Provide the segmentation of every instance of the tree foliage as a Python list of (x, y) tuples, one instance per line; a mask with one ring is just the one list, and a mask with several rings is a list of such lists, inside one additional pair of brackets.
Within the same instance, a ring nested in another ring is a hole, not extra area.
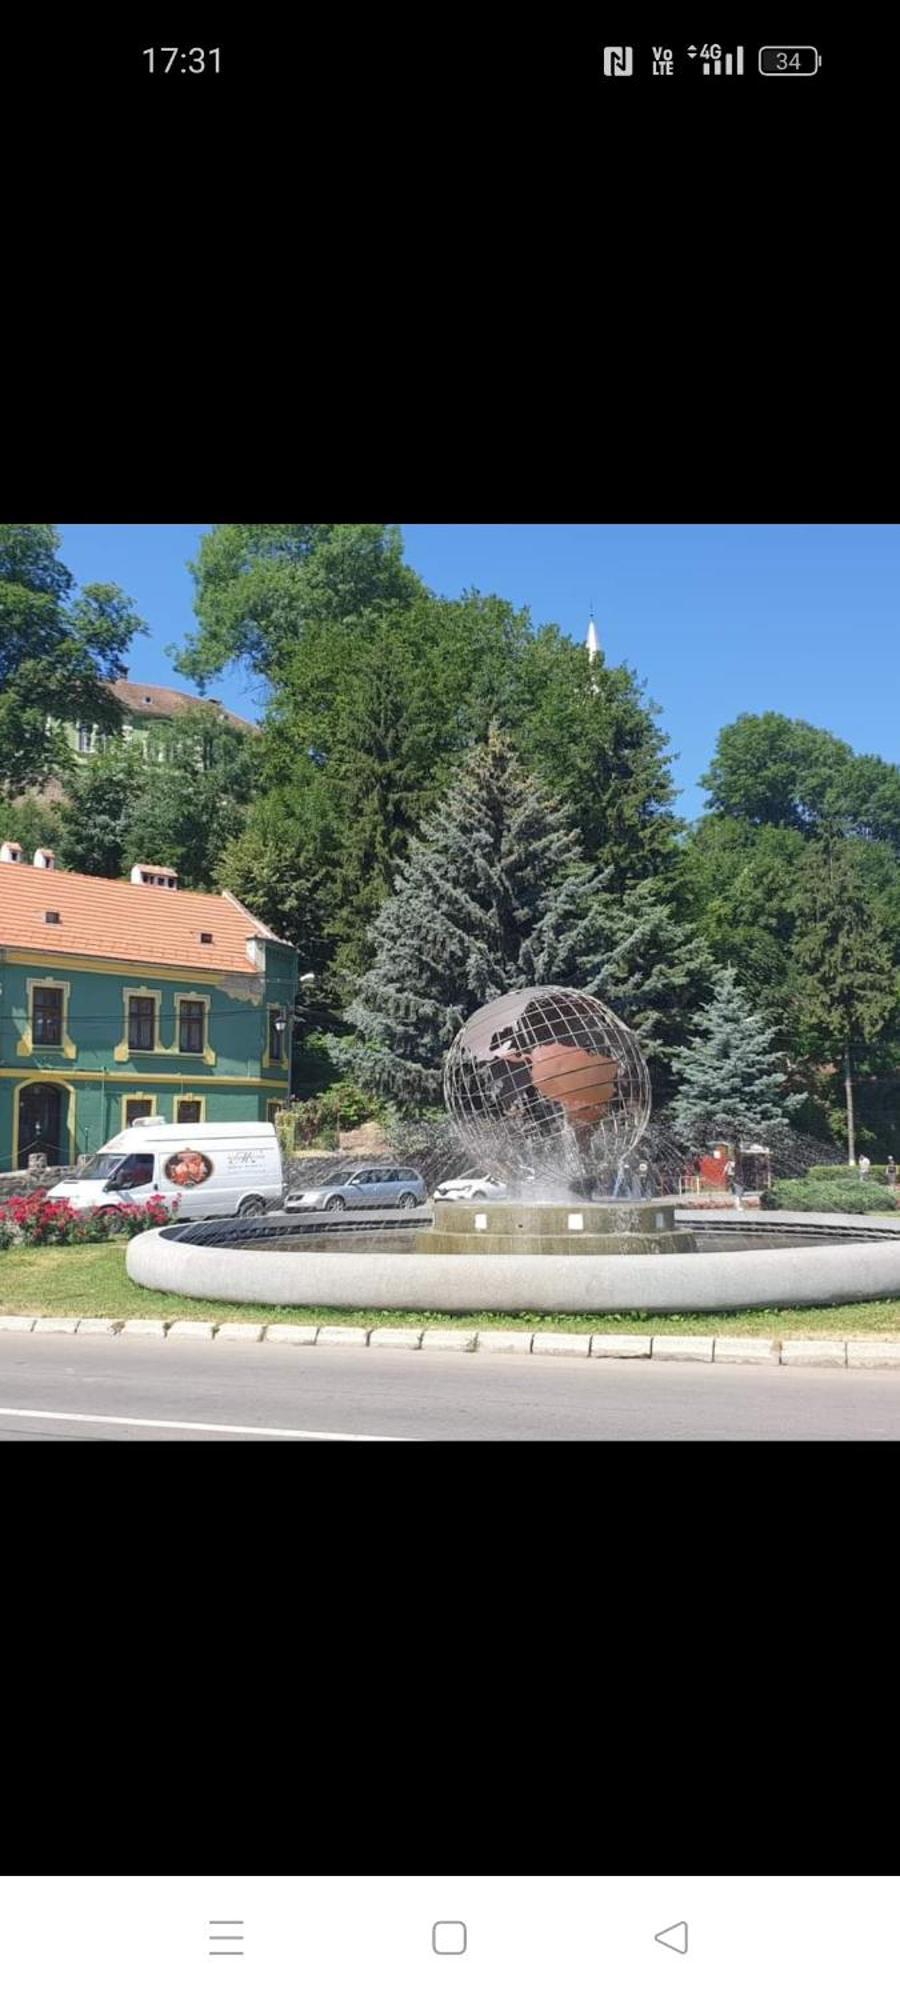
[(347, 1015), (357, 1035), (341, 1052), (342, 1060), (365, 1088), (403, 1108), (422, 1108), (440, 1101), (443, 1056), (466, 1017), (488, 1000), (516, 986), (592, 978), (598, 969), (590, 945), (597, 882), (582, 858), (566, 814), (524, 768), (506, 738), (496, 726), (463, 762), (439, 808), (430, 814), (398, 870), (395, 889), (372, 926), (373, 963), (359, 981)]
[(12, 796), (72, 767), (62, 722), (94, 722), (110, 736), (120, 732), (121, 712), (108, 683), (127, 671), (123, 659), (134, 636), (147, 630), (132, 601), (115, 584), (88, 584), (76, 593), (75, 580), (57, 555), (61, 537), (47, 524), (0, 524), (0, 795)]
[(409, 604), (425, 588), (402, 560), (402, 541), (397, 527), (381, 524), (219, 524), (203, 537), (196, 561), (189, 566), (195, 585), (194, 609), (198, 628), (174, 654), (180, 671), (203, 687), (229, 666), (239, 665), (274, 680), (311, 625), (357, 622), (364, 614), (398, 604)]
[(257, 749), (253, 738), (214, 718), (189, 714), (147, 731), (147, 755), (134, 744), (114, 743), (75, 770), (69, 783), (67, 799), (61, 808), (60, 863), (82, 872), (115, 877), (128, 873), (136, 861), (150, 861), (176, 868), (182, 888), (211, 889), (221, 853), (243, 826), (256, 781)]
[(724, 967), (716, 978), (711, 999), (698, 1011), (696, 1031), (685, 1049), (671, 1060), (680, 1083), (672, 1105), (673, 1124), (680, 1135), (694, 1145), (726, 1140), (737, 1146), (758, 1142), (769, 1143), (786, 1132), (788, 1115), (803, 1102), (803, 1093), (785, 1093), (787, 1074), (772, 1046), (776, 1031), (752, 1008), (731, 967)]

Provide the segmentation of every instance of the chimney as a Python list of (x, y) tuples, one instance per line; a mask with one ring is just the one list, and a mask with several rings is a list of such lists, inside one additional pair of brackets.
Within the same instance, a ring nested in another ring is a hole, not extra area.
[(21, 843), (14, 841), (3, 841), (0, 845), (0, 862), (21, 863), (22, 859), (22, 848)]
[(55, 854), (53, 850), (39, 848), (35, 850), (33, 864), (35, 868), (55, 869)]
[(178, 879), (178, 871), (155, 864), (135, 864), (132, 869), (130, 879), (133, 884), (153, 886), (177, 891)]

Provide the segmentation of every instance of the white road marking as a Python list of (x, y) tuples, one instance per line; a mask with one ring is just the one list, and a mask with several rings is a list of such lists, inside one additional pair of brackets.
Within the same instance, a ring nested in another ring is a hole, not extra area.
[(92, 1424), (258, 1437), (275, 1437), (289, 1439), (319, 1439), (331, 1441), (399, 1442), (412, 1440), (394, 1437), (364, 1434), (322, 1432), (310, 1430), (230, 1424), (204, 1423), (107, 1415), (101, 1413), (87, 1414), (24, 1408), (0, 1407), (0, 1417), (21, 1417), (63, 1422)]

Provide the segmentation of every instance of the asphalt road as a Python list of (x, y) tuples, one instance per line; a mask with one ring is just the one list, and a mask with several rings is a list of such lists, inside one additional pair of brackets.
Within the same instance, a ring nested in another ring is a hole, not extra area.
[(752, 1368), (715, 1364), (599, 1361), (379, 1350), (290, 1349), (158, 1343), (147, 1338), (48, 1335), (0, 1335), (0, 1441), (31, 1439), (234, 1441), (286, 1437), (302, 1440), (616, 1440), (900, 1439), (900, 1380), (894, 1373)]

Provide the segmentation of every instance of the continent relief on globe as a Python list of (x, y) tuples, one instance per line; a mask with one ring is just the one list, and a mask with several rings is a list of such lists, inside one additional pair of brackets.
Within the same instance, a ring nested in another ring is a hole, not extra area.
[(534, 1049), (528, 1055), (532, 1083), (541, 1095), (562, 1105), (571, 1126), (588, 1126), (600, 1121), (615, 1093), (619, 1065), (612, 1059), (557, 1043), (550, 1043)]

